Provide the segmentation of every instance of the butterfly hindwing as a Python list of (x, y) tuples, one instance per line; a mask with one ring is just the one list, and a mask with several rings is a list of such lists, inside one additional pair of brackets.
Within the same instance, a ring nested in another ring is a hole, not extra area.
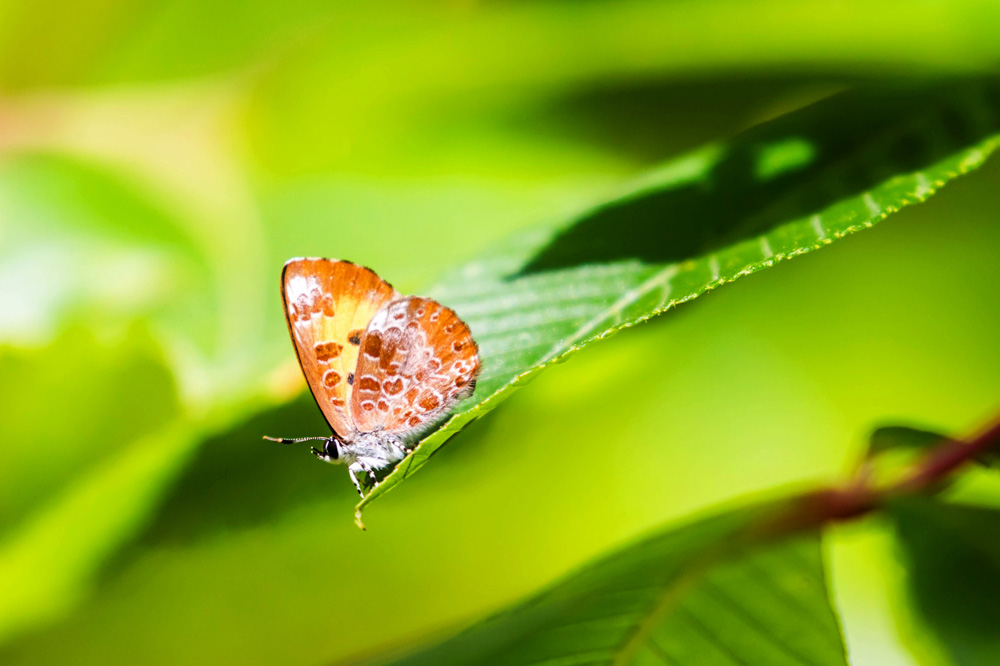
[(433, 424), (434, 420), (458, 401), (471, 395), (480, 367), (477, 347), (466, 324), (450, 309), (430, 299), (415, 297), (406, 297), (392, 301), (376, 313), (362, 339), (350, 409), (353, 420), (361, 431), (385, 430), (411, 435)]
[(309, 258), (298, 258), (286, 262), (282, 276), (282, 292), (287, 322), (300, 364), (314, 398), (332, 429), (342, 437), (350, 437), (357, 429), (351, 418), (349, 407), (361, 341), (370, 321), (383, 305), (399, 297), (393, 287), (367, 268), (345, 261)]

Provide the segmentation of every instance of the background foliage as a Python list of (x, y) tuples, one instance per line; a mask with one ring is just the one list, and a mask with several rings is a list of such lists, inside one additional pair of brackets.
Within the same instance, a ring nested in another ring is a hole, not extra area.
[[(336, 255), (373, 266), (404, 292), (428, 291), (469, 309), (485, 299), (446, 291), (474, 257), (502, 258), (510, 243), (539, 248), (560, 225), (577, 223), (562, 252), (528, 253), (548, 272), (595, 260), (586, 251), (640, 238), (653, 257), (636, 268), (641, 285), (649, 269), (788, 224), (845, 200), (870, 211), (862, 193), (875, 191), (879, 214), (924, 197), (937, 179), (892, 179), (958, 155), (940, 179), (979, 163), (990, 147), (999, 10), (994, 2), (675, 2), (199, 3), (51, 2), (0, 4), (0, 514), (0, 661), (13, 664), (72, 663), (332, 663), (404, 648), (443, 636), (525, 596), (594, 557), (717, 502), (842, 476), (863, 454), (871, 427), (891, 420), (960, 435), (988, 416), (997, 396), (1000, 325), (992, 309), (998, 277), (998, 168), (993, 162), (860, 236), (748, 278), (575, 356), (468, 427), (407, 483), (372, 506), (366, 534), (351, 525), (353, 490), (341, 471), (319, 465), (304, 452), (262, 443), (260, 435), (320, 435), (326, 428), (302, 387), (281, 316), (276, 284), (281, 262), (294, 255)], [(952, 493), (973, 506), (900, 506), (889, 516), (837, 529), (822, 545), (852, 664), (975, 663), (996, 650), (971, 623), (942, 628), (936, 576), (960, 555), (994, 575), (991, 543), (955, 555), (925, 545), (940, 533), (958, 544), (1000, 498), (988, 469), (966, 477)], [(706, 236), (686, 255), (669, 255), (691, 237), (620, 225), (652, 218), (605, 203), (649, 201)], [(792, 139), (757, 163), (745, 156), (779, 129), (785, 139), (828, 137), (830, 147), (817, 162)], [(767, 259), (755, 240), (755, 255), (741, 263), (703, 261), (695, 292)], [(930, 106), (894, 103), (900, 90), (944, 90)], [(793, 254), (801, 237), (768, 236), (772, 251)], [(530, 332), (560, 342), (568, 333), (539, 322)], [(859, 105), (885, 114), (866, 125), (849, 111)], [(603, 292), (613, 306), (633, 285), (617, 282)], [(690, 197), (655, 199), (678, 184), (691, 186)], [(744, 235), (723, 226), (746, 209)], [(899, 203), (881, 196), (897, 186)]]

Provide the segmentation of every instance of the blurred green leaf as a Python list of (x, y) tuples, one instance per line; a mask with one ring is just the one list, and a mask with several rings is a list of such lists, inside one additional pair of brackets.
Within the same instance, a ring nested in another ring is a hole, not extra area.
[(205, 251), (183, 227), (183, 223), (135, 179), (89, 161), (48, 153), (32, 153), (9, 156), (0, 161), (0, 222), (7, 238), (0, 252), (0, 274), (20, 287), (4, 291), (0, 297), (7, 316), (0, 335), (19, 341), (49, 340), (67, 320), (75, 320), (99, 330), (109, 330), (142, 318), (156, 328), (182, 329), (185, 344), (203, 349), (210, 344), (215, 312), (210, 302), (211, 290), (193, 288), (211, 282), (211, 269)]
[(183, 409), (172, 374), (150, 335), (140, 326), (132, 326), (125, 335), (100, 340), (87, 328), (70, 327), (49, 345), (31, 350), (0, 348), (0, 396), (17, 419), (4, 419), (0, 425), (0, 436), (6, 445), (0, 451), (5, 483), (0, 487), (0, 615), (0, 646), (34, 628), (59, 619), (87, 596), (102, 565), (141, 528), (209, 433), (268, 403), (265, 396), (253, 393), (203, 407), (196, 413)]
[[(115, 0), (82, 5), (62, 0), (28, 3), (5, 0), (0, 6), (0, 90), (19, 90), (117, 83), (214, 74), (283, 59), (323, 89), (333, 76), (340, 78), (345, 99), (360, 99), (358, 92), (412, 93), (415, 89), (518, 90), (542, 83), (723, 69), (774, 68), (783, 65), (820, 69), (871, 70), (892, 74), (980, 69), (994, 65), (998, 49), (992, 32), (998, 21), (997, 6), (989, 0), (957, 0), (914, 4), (901, 0), (795, 3), (773, 0), (736, 3), (727, 0), (693, 3), (634, 0), (615, 2), (454, 3), (401, 0), (381, 4), (378, 12), (350, 4), (299, 0), (279, 9), (266, 1), (212, 3), (151, 1), (138, 4)], [(360, 82), (342, 74), (349, 70), (367, 72)], [(376, 28), (390, 38), (381, 41), (368, 38)], [(227, 31), (216, 30), (225, 21)]]
[(51, 345), (33, 350), (0, 349), (0, 390), (7, 414), (17, 414), (17, 419), (0, 419), (0, 465), (4, 470), (4, 482), (0, 488), (0, 599), (0, 644), (19, 633), (60, 616), (79, 602), (105, 559), (142, 523), (195, 444), (193, 423), (185, 425), (172, 376), (148, 335), (135, 328), (123, 339), (100, 341), (86, 328), (68, 328)]
[[(0, 338), (30, 343), (49, 339), (68, 321), (115, 334), (138, 320), (148, 327), (167, 356), (185, 399), (220, 392), (218, 386), (258, 389), (264, 349), (263, 320), (266, 309), (254, 287), (265, 284), (268, 266), (254, 255), (259, 229), (241, 219), (238, 230), (219, 218), (208, 224), (135, 174), (100, 162), (48, 152), (27, 152), (4, 156), (0, 163), (0, 228), (6, 239), (0, 250), (0, 288), (0, 306), (9, 315), (0, 322)], [(238, 231), (240, 244), (230, 242)]]
[[(232, 271), (220, 244), (233, 247), (228, 256), (239, 259), (253, 228), (245, 229), (242, 248), (231, 245), (222, 224), (200, 230), (176, 205), (140, 177), (84, 159), (53, 153), (31, 151), (2, 156), (0, 167), (0, 307), (0, 339), (20, 345), (0, 347), (0, 393), (7, 417), (0, 423), (0, 466), (6, 474), (0, 492), (0, 594), (0, 642), (59, 618), (85, 597), (100, 567), (141, 526), (210, 424), (239, 418), (247, 404), (262, 405), (260, 386), (268, 380), (260, 365), (261, 331), (245, 304), (258, 301), (249, 276), (267, 269), (250, 261)], [(232, 373), (235, 358), (255, 380)], [(240, 386), (240, 392), (216, 390), (225, 380)]]
[[(955, 442), (950, 438), (937, 432), (917, 429), (905, 426), (885, 426), (877, 429), (873, 432), (869, 440), (868, 456), (872, 457), (887, 453), (904, 451), (912, 453), (919, 453), (935, 447), (943, 445), (948, 442)], [(994, 467), (1000, 467), (1000, 455), (991, 451), (986, 451), (973, 460), (983, 465)]]
[[(73, 87), (204, 75), (243, 67), (334, 11), (327, 3), (296, 1), (294, 11), (265, 2), (200, 4), (189, 0), (170, 2), (159, 0), (138, 4), (120, 0), (109, 0), (99, 3), (74, 3), (61, 0), (50, 0), (35, 4), (0, 1), (0, 15), (4, 20), (0, 27), (0, 90), (20, 91), (59, 86)], [(228, 21), (228, 29), (221, 33), (216, 26), (232, 17), (238, 7), (240, 20)], [(43, 51), (44, 57), (31, 56)]]
[(731, 511), (663, 532), (587, 566), (537, 596), (475, 626), (441, 644), (391, 663), (397, 666), (504, 665), (555, 664), (627, 666), (632, 664), (789, 666), (805, 663), (827, 666), (847, 664), (838, 621), (827, 594), (818, 533), (810, 533), (763, 546), (751, 528), (772, 515), (773, 504)]
[(911, 499), (891, 507), (901, 547), (908, 561), (909, 586), (919, 616), (958, 666), (979, 666), (1000, 662), (1000, 634), (997, 630), (997, 601), (1000, 597), (1000, 513), (993, 509), (947, 504), (928, 499)]
[[(990, 0), (912, 3), (904, 0), (791, 2), (784, 0), (673, 2), (627, 0), (616, 2), (537, 2), (458, 4), (400, 2), (393, 7), (392, 20), (376, 19), (384, 41), (369, 40), (372, 17), (338, 9), (334, 17), (278, 57), (257, 88), (253, 127), (260, 163), (289, 173), (341, 167), (392, 168), (401, 158), (409, 169), (426, 169), (427, 156), (463, 143), (471, 123), (483, 134), (483, 120), (547, 99), (618, 82), (656, 81), (769, 74), (774, 72), (887, 78), (991, 71), (997, 59), (996, 25), (1000, 24), (1000, 7)], [(504, 148), (499, 142), (486, 153), (493, 159), (504, 159)], [(521, 161), (520, 170), (535, 168), (530, 162)]]
[(416, 471), (461, 427), (490, 410), (542, 368), (561, 361), (585, 345), (636, 324), (718, 286), (869, 227), (904, 206), (922, 201), (951, 179), (980, 165), (997, 146), (1000, 125), (1000, 85), (994, 78), (941, 84), (850, 91), (752, 129), (727, 142), (674, 161), (647, 176), (623, 197), (581, 215), (561, 230), (544, 229), (521, 234), (449, 275), (430, 295), (456, 309), (469, 325), (480, 347), (483, 369), (475, 395), (357, 505), (356, 520), (360, 523), (362, 509)]
[(869, 455), (876, 455), (886, 452), (900, 449), (921, 451), (943, 443), (950, 438), (939, 433), (902, 426), (884, 426), (875, 430), (869, 438)]
[(0, 644), (18, 634), (58, 618), (84, 597), (98, 568), (143, 521), (197, 442), (190, 432), (174, 428), (139, 440), (91, 473), (69, 484), (65, 491), (56, 493), (14, 529), (6, 532), (0, 544), (0, 595), (5, 601), (0, 607)]
[(181, 414), (174, 380), (148, 335), (136, 330), (122, 339), (105, 342), (97, 340), (92, 331), (80, 326), (64, 330), (49, 346), (25, 350), (0, 346), (0, 388), (5, 412), (18, 417), (0, 419), (0, 469), (4, 470), (4, 481), (0, 486), (0, 529), (7, 533), (58, 490), (88, 476), (93, 470), (127, 449), (138, 437), (164, 428)]
[(912, 472), (913, 466), (932, 448), (950, 442), (949, 438), (937, 433), (901, 426), (884, 426), (876, 429), (870, 436), (866, 456), (866, 473), (880, 485), (891, 486)]

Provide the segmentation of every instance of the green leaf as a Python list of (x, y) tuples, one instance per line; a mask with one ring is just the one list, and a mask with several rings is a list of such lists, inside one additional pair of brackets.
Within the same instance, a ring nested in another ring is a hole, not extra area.
[(870, 436), (868, 454), (872, 456), (898, 449), (922, 451), (946, 442), (949, 438), (939, 433), (902, 426), (885, 426), (876, 429)]
[[(7, 533), (63, 487), (75, 483), (147, 433), (162, 430), (182, 414), (173, 377), (148, 336), (137, 331), (111, 344), (101, 344), (90, 329), (73, 327), (62, 332), (49, 346), (28, 350), (0, 347), (0, 388), (5, 410), (18, 417), (0, 419), (0, 469), (4, 469), (4, 483), (0, 484), (0, 532)], [(87, 390), (79, 390), (83, 381)]]
[(455, 308), (469, 324), (480, 347), (483, 369), (475, 395), (357, 505), (356, 520), (361, 526), (361, 510), (415, 472), (461, 427), (490, 410), (541, 369), (563, 360), (587, 344), (634, 325), (716, 287), (872, 226), (901, 207), (924, 200), (948, 181), (976, 167), (996, 148), (1000, 129), (1000, 84), (992, 78), (934, 85), (850, 91), (749, 130), (729, 142), (704, 149), (651, 172), (622, 197), (585, 213), (563, 228), (523, 233), (449, 275), (430, 295)]
[(48, 346), (28, 351), (0, 347), (0, 390), (7, 409), (19, 418), (0, 420), (0, 464), (6, 477), (0, 493), (0, 594), (0, 642), (62, 616), (86, 595), (95, 575), (108, 556), (141, 525), (198, 441), (194, 424), (185, 424), (173, 379), (148, 335), (135, 328), (124, 338), (101, 343), (87, 328), (68, 328)]
[[(483, 150), (480, 133), (498, 129), (489, 122), (523, 127), (518, 111), (575, 93), (714, 78), (725, 83), (789, 76), (851, 77), (881, 75), (891, 80), (925, 74), (992, 71), (1000, 47), (994, 37), (1000, 18), (1000, 7), (988, 0), (916, 3), (893, 0), (846, 0), (814, 6), (777, 0), (678, 2), (626, 0), (617, 2), (486, 3), (470, 7), (402, 3), (393, 10), (393, 22), (378, 21), (383, 41), (373, 40), (368, 17), (338, 8), (337, 20), (314, 26), (315, 32), (292, 47), (257, 92), (254, 145), (263, 152), (262, 164), (288, 172), (351, 168), (392, 169), (405, 159), (407, 169), (425, 170), (435, 155), (468, 141), (474, 146), (462, 164), (486, 155), (481, 168), (509, 159), (514, 177), (539, 167), (529, 159), (507, 157), (524, 138), (507, 132), (496, 145)], [(685, 104), (684, 90), (671, 89), (672, 98), (658, 112)], [(527, 137), (534, 145), (552, 139), (552, 132)], [(745, 109), (745, 95), (734, 95), (732, 104)], [(470, 123), (478, 124), (477, 137), (466, 136)], [(621, 132), (623, 128), (594, 126), (593, 130)], [(364, 76), (344, 77), (344, 71), (364, 72)]]
[(912, 499), (894, 505), (891, 510), (902, 549), (909, 563), (909, 586), (919, 616), (958, 666), (969, 666), (1000, 663), (1000, 634), (997, 630), (997, 601), (1000, 597), (1000, 512), (992, 509), (946, 504), (927, 499)]
[[(937, 432), (918, 429), (905, 426), (884, 426), (875, 430), (870, 437), (868, 455), (872, 457), (891, 452), (905, 451), (915, 453), (919, 453), (955, 441), (950, 438)], [(975, 462), (985, 466), (1000, 467), (1000, 455), (990, 451), (986, 451), (975, 458)]]
[(102, 565), (144, 525), (171, 484), (209, 432), (234, 421), (266, 402), (257, 394), (204, 408), (196, 415), (184, 409), (164, 356), (148, 328), (135, 324), (120, 335), (98, 336), (87, 326), (71, 326), (60, 333), (49, 345), (29, 350), (0, 346), (0, 389), (5, 409), (18, 418), (0, 420), (0, 466), (5, 476), (0, 488), (0, 599), (0, 645), (65, 616), (89, 594)]
[[(68, 321), (103, 331), (119, 331), (137, 320), (144, 323), (164, 350), (185, 401), (196, 391), (199, 410), (208, 394), (217, 393), (229, 400), (235, 386), (241, 386), (240, 396), (261, 389), (261, 369), (275, 357), (267, 325), (278, 331), (283, 322), (267, 315), (262, 297), (271, 267), (256, 253), (260, 246), (259, 228), (245, 221), (233, 222), (220, 215), (208, 222), (163, 195), (150, 191), (139, 178), (97, 161), (44, 152), (26, 152), (0, 158), (0, 231), (6, 231), (5, 242), (0, 248), (0, 288), (9, 280), (16, 288), (0, 289), (0, 308), (11, 314), (0, 322), (0, 340), (22, 342), (48, 339)], [(237, 230), (242, 240), (238, 246), (229, 242)]]
[[(295, 2), (294, 11), (282, 11), (272, 3), (221, 1), (207, 7), (197, 3), (151, 0), (139, 9), (125, 0), (80, 5), (66, 0), (48, 0), (43, 3), (0, 2), (0, 90), (24, 90), (205, 76), (274, 61), (290, 60), (289, 69), (299, 69), (322, 88), (348, 67), (369, 73), (364, 84), (339, 78), (349, 97), (365, 92), (354, 106), (387, 88), (399, 94), (427, 88), (519, 91), (539, 81), (584, 80), (710, 70), (788, 67), (912, 74), (914, 70), (953, 71), (991, 68), (999, 51), (992, 31), (998, 20), (997, 6), (988, 0), (953, 0), (947, 3), (902, 3), (898, 0), (845, 0), (823, 10), (766, 0), (751, 2), (662, 3), (637, 0), (613, 3), (503, 3), (463, 7), (445, 3), (389, 2), (383, 6), (393, 19), (347, 3)], [(234, 16), (239, 16), (222, 37), (213, 28)], [(444, 67), (448, 57), (461, 59), (463, 67)], [(390, 45), (372, 37), (380, 33), (393, 36)], [(393, 86), (377, 85), (389, 79)], [(516, 41), (518, 49), (505, 48)]]
[(191, 430), (175, 427), (139, 440), (54, 496), (14, 529), (6, 533), (0, 544), (0, 595), (5, 601), (0, 607), (0, 645), (19, 634), (60, 617), (86, 596), (94, 577), (107, 558), (141, 525), (198, 442)]
[[(217, 225), (200, 234), (187, 232), (183, 218), (131, 176), (88, 161), (54, 154), (25, 152), (0, 159), (0, 312), (0, 341), (31, 342), (31, 348), (0, 347), (0, 394), (11, 417), (0, 422), (0, 466), (5, 476), (0, 498), (0, 642), (60, 617), (85, 597), (100, 567), (144, 522), (205, 432), (266, 403), (261, 370), (262, 334), (254, 313), (263, 310), (251, 286), (267, 267), (245, 259)], [(228, 246), (239, 265), (230, 265), (217, 246)], [(237, 365), (253, 380), (239, 381)], [(229, 390), (209, 391), (223, 383)], [(245, 224), (243, 239), (253, 231)]]
[[(10, 230), (0, 253), (0, 273), (17, 275), (19, 289), (5, 291), (0, 302), (12, 314), (0, 327), (0, 335), (6, 340), (47, 340), (68, 320), (103, 330), (141, 319), (155, 332), (164, 331), (183, 339), (186, 345), (202, 349), (210, 346), (219, 306), (211, 301), (212, 281), (208, 251), (183, 230), (183, 222), (130, 178), (100, 164), (51, 153), (24, 153), (0, 160), (0, 218)], [(160, 343), (171, 336), (160, 333)]]
[(589, 565), (540, 594), (433, 647), (393, 662), (396, 666), (447, 665), (595, 665), (668, 664), (672, 666), (699, 665), (843, 665), (847, 664), (838, 621), (828, 598), (818, 533), (812, 532), (763, 546), (753, 527), (773, 514), (773, 504), (728, 512), (665, 531)]
[(891, 486), (912, 472), (914, 464), (935, 447), (942, 446), (952, 440), (938, 433), (901, 426), (885, 426), (876, 429), (870, 436), (866, 462), (867, 472), (874, 479), (879, 479), (878, 483)]

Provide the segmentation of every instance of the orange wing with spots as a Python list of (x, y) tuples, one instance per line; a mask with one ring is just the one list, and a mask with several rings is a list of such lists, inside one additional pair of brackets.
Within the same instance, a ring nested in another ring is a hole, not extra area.
[(393, 287), (367, 268), (345, 261), (309, 258), (300, 258), (286, 262), (282, 275), (282, 292), (287, 322), (299, 362), (314, 398), (332, 429), (342, 438), (352, 439), (357, 429), (351, 418), (349, 408), (352, 390), (351, 380), (357, 364), (360, 343), (368, 324), (383, 305), (400, 296)]
[(472, 394), (480, 366), (478, 350), (468, 328), (452, 310), (430, 299), (415, 297), (405, 297), (392, 302), (377, 313), (370, 323), (363, 338), (350, 405), (351, 415), (360, 431), (384, 430), (411, 436), (432, 425), (437, 418), (458, 401)]

